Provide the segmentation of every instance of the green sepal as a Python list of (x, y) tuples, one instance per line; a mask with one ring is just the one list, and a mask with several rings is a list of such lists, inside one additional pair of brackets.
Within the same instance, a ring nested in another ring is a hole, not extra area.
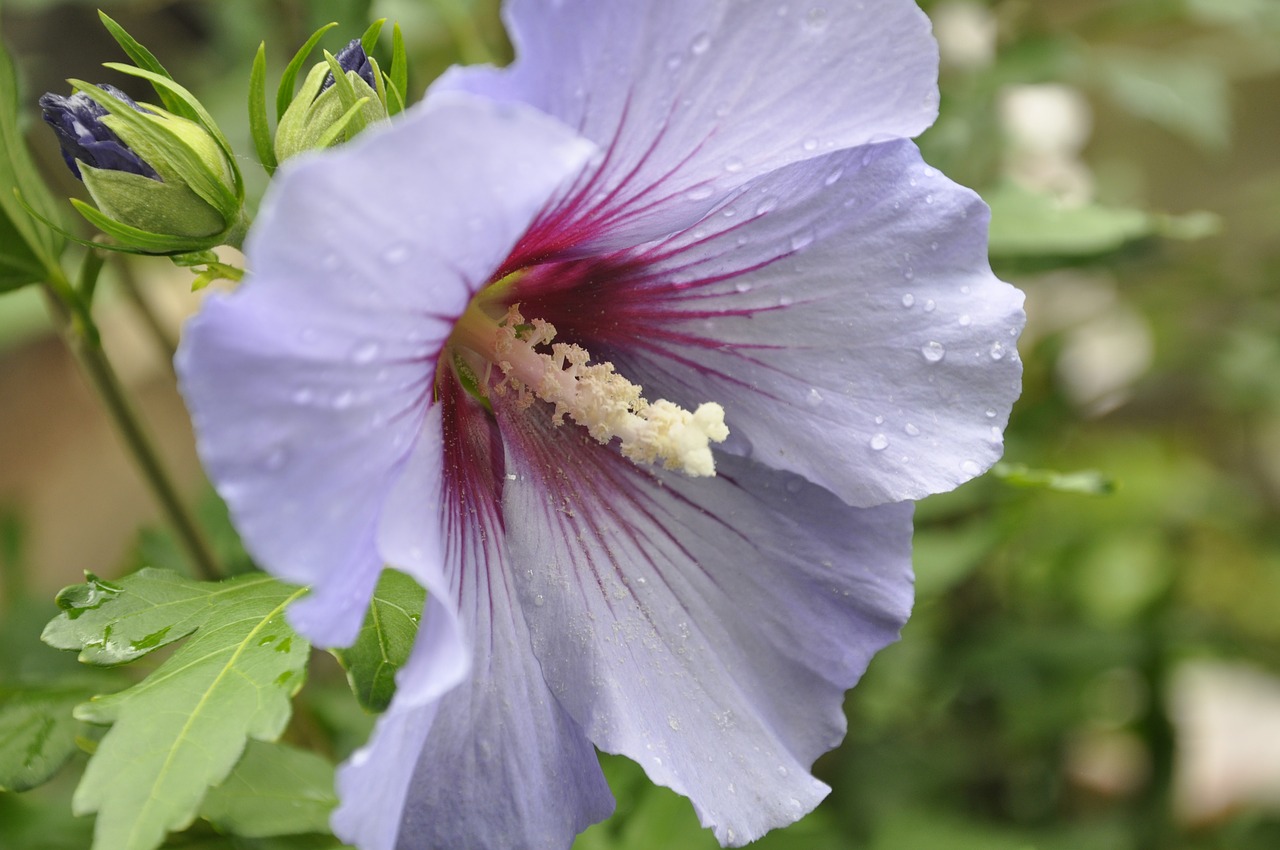
[[(104, 26), (128, 56), (139, 67), (167, 79), (172, 80), (172, 76), (148, 49), (135, 40), (116, 22), (104, 12), (99, 9), (99, 17)], [(153, 83), (153, 87), (169, 111), (193, 121), (198, 121), (198, 113), (180, 98), (167, 89)]]
[[(351, 111), (360, 99), (361, 95), (357, 93), (353, 79), (357, 80), (367, 88), (367, 84), (355, 73), (345, 71), (337, 60), (335, 56), (328, 51), (324, 51), (323, 55), (334, 81), (331, 88), (337, 91), (339, 102), (344, 114)], [(366, 122), (349, 118), (348, 122), (352, 123), (351, 130), (353, 135), (364, 129)], [(327, 91), (321, 93), (321, 99), (328, 95)]]
[(275, 155), (266, 106), (266, 75), (265, 42), (261, 42), (253, 62), (250, 81), (248, 110), (250, 128), (257, 154), (260, 162), (269, 175), (273, 174), (278, 165)]
[(392, 60), (389, 72), (390, 91), (394, 93), (394, 97), (389, 97), (387, 101), (387, 110), (389, 115), (395, 115), (403, 110), (407, 102), (408, 74), (407, 54), (402, 32), (398, 22), (393, 25), (392, 52)]
[(181, 238), (205, 239), (226, 230), (226, 220), (220, 212), (208, 204), (187, 185), (181, 182), (163, 182), (133, 173), (106, 169), (99, 169), (80, 163), (82, 179), (100, 211), (115, 220), (143, 231)]
[(295, 98), (294, 89), (296, 79), (308, 56), (327, 31), (337, 26), (337, 22), (331, 22), (317, 29), (295, 54), (284, 71), (277, 90), (276, 106), (277, 110), (277, 121), (282, 120), (289, 107)]
[(189, 104), (196, 113), (194, 123), (198, 124), (210, 135), (221, 150), (224, 158), (224, 163), (229, 170), (236, 200), (241, 203), (244, 198), (244, 188), (243, 181), (236, 163), (235, 151), (212, 117), (189, 91), (172, 80), (145, 70), (118, 63), (104, 63), (104, 67), (147, 80), (156, 85), (165, 87)]
[[(121, 253), (139, 255), (152, 255), (157, 253), (126, 245), (105, 243), (77, 236), (33, 208), (17, 188), (14, 188), (14, 194), (18, 202), (26, 213), (68, 241), (87, 247)], [(73, 206), (79, 205), (84, 208), (96, 211), (92, 206), (76, 199), (70, 199)]]
[[(324, 149), (337, 143), (341, 138), (355, 134), (356, 130), (346, 133), (360, 119), (364, 106), (372, 100), (367, 97), (358, 100), (342, 115), (332, 123), (328, 129), (317, 139), (313, 147), (317, 149)], [(364, 127), (364, 123), (358, 126)]]
[[(72, 198), (70, 203), (89, 223), (117, 242), (120, 247), (99, 245), (127, 253), (157, 254), (161, 255), (198, 250), (220, 244), (217, 240), (182, 238), (143, 230), (118, 221), (103, 213), (91, 204)], [(83, 239), (81, 244), (92, 245), (97, 244)]]
[(382, 29), (387, 19), (381, 18), (372, 22), (363, 34), (360, 39), (361, 46), (367, 56), (371, 55), (377, 43)]

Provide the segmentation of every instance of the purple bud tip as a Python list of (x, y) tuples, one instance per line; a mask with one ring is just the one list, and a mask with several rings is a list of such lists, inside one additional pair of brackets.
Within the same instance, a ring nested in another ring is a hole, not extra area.
[[(346, 72), (354, 72), (369, 85), (370, 89), (376, 89), (373, 67), (359, 39), (354, 39), (335, 56), (340, 67)], [(334, 84), (334, 79), (331, 72), (326, 78), (321, 87), (322, 92)]]
[[(159, 174), (126, 145), (102, 120), (108, 111), (82, 91), (69, 96), (46, 93), (39, 99), (44, 121), (51, 126), (58, 138), (63, 157), (73, 174), (83, 180), (78, 161), (94, 168), (127, 172), (158, 180)], [(103, 84), (99, 87), (117, 99), (142, 112), (148, 112), (121, 90), (108, 84)]]

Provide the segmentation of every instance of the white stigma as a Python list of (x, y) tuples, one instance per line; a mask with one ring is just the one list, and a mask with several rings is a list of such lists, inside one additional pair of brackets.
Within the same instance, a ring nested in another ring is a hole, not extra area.
[(693, 477), (715, 476), (715, 468), (710, 443), (722, 443), (729, 435), (721, 405), (713, 402), (701, 404), (693, 413), (663, 398), (651, 403), (642, 397), (642, 388), (616, 372), (612, 363), (589, 364), (590, 354), (580, 346), (561, 343), (552, 344), (550, 354), (535, 350), (536, 346), (551, 344), (556, 332), (553, 326), (537, 318), (527, 323), (514, 304), (493, 336), (492, 359), (518, 390), (554, 405), (553, 421), (559, 426), (566, 417), (586, 428), (590, 436), (604, 445), (617, 437), (623, 456), (639, 464), (660, 464)]

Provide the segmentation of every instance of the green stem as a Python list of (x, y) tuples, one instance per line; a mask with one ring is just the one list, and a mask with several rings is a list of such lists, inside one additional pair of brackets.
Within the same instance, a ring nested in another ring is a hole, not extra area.
[(60, 271), (52, 270), (46, 288), (54, 318), (88, 379), (98, 393), (144, 478), (199, 574), (206, 580), (218, 580), (222, 574), (212, 550), (194, 518), (186, 508), (130, 401), (103, 348), (98, 330), (86, 306)]
[(143, 322), (171, 372), (178, 341), (160, 319), (151, 304), (143, 293), (139, 282), (129, 262), (121, 258), (116, 263), (116, 268), (123, 293)]

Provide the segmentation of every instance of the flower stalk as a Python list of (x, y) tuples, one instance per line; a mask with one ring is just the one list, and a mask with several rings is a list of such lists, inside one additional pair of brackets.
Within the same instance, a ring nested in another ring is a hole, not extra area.
[(150, 490), (201, 578), (212, 581), (224, 577), (215, 556), (194, 517), (184, 504), (154, 445), (102, 346), (100, 333), (85, 300), (79, 295), (59, 269), (51, 268), (45, 286), (50, 311), (64, 339), (76, 358), (84, 374), (99, 396)]

